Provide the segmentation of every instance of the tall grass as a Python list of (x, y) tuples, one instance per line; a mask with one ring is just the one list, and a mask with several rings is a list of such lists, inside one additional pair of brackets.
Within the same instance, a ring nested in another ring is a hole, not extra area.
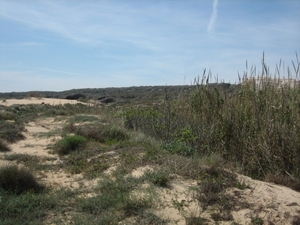
[[(258, 74), (253, 66), (248, 74), (248, 67), (239, 82), (234, 89), (229, 89), (226, 84), (220, 83), (211, 84), (211, 73), (204, 70), (202, 79), (195, 79), (196, 90), (190, 95), (183, 95), (175, 100), (168, 100), (167, 92), (164, 104), (155, 109), (145, 110), (142, 115), (138, 110), (132, 110), (125, 115), (125, 124), (130, 125), (134, 124), (135, 129), (143, 130), (155, 137), (160, 137), (169, 146), (175, 143), (182, 143), (189, 147), (180, 147), (188, 150), (191, 156), (191, 148), (194, 155), (210, 155), (215, 153), (239, 167), (247, 174), (255, 178), (264, 179), (269, 174), (282, 174), (296, 178), (300, 178), (300, 93), (300, 87), (298, 82), (293, 88), (289, 86), (282, 86), (268, 82), (258, 89), (250, 82), (252, 78), (262, 77), (271, 80), (275, 78), (282, 79), (282, 61), (276, 66), (276, 70), (273, 76), (262, 58), (262, 70)], [(293, 70), (287, 68), (288, 78), (298, 79), (300, 74), (300, 64), (297, 56), (297, 62), (293, 64)]]

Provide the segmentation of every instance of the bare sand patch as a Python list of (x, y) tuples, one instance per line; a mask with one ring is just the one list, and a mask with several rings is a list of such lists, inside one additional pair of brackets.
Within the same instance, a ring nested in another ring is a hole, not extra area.
[(24, 99), (7, 99), (4, 101), (0, 101), (0, 105), (9, 106), (17, 104), (17, 105), (36, 104), (40, 104), (45, 103), (43, 104), (58, 105), (71, 104), (75, 104), (80, 103), (76, 100), (63, 99), (49, 98), (26, 98)]

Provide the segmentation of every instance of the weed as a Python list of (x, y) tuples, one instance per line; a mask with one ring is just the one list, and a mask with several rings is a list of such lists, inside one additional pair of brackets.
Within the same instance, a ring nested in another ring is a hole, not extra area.
[(259, 217), (255, 217), (251, 218), (251, 225), (263, 225), (264, 224), (263, 219), (262, 219)]

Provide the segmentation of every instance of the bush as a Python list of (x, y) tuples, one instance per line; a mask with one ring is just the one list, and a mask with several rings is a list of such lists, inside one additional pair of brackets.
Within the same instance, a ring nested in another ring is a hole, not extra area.
[(106, 142), (115, 142), (127, 140), (129, 137), (125, 130), (115, 126), (99, 124), (87, 124), (80, 126), (76, 126), (73, 124), (68, 125), (70, 126), (65, 127), (64, 131), (70, 131), (75, 133), (78, 135), (101, 142), (105, 143)]
[(0, 139), (0, 152), (7, 152), (12, 150), (10, 148), (4, 140)]
[(28, 170), (24, 168), (20, 168), (14, 165), (12, 166), (8, 166), (0, 168), (0, 188), (10, 193), (16, 194), (20, 194), (31, 191), (34, 192), (39, 192), (44, 189), (44, 186), (40, 185), (36, 180), (34, 176)]
[(68, 154), (72, 151), (79, 149), (80, 147), (84, 147), (87, 142), (87, 140), (85, 137), (78, 135), (72, 135), (70, 136), (66, 136), (62, 139), (57, 142), (54, 147), (54, 151), (60, 155), (64, 155)]
[(15, 122), (11, 122), (2, 120), (0, 120), (0, 139), (6, 140), (7, 142), (12, 143), (25, 138), (23, 134), (22, 133), (25, 129), (24, 125), (20, 123)]

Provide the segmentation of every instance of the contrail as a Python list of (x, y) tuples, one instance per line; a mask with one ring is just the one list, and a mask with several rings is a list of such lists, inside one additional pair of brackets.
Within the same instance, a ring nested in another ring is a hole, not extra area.
[(217, 18), (217, 10), (218, 0), (213, 0), (213, 11), (211, 16), (210, 19), (207, 29), (207, 32), (209, 32), (213, 30), (215, 23), (215, 22)]

